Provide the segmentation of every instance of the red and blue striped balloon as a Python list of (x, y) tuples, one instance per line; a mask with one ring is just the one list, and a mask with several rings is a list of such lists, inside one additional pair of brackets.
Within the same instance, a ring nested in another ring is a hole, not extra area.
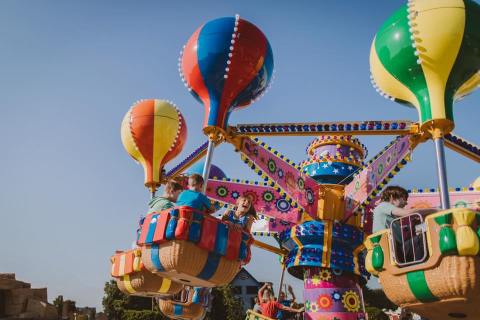
[(272, 51), (269, 43), (263, 32), (253, 24), (237, 17), (226, 17), (213, 20), (208, 22), (196, 30), (184, 47), (180, 60), (180, 71), (185, 84), (196, 99), (200, 101), (205, 107), (204, 127), (217, 127), (225, 129), (231, 112), (236, 109), (248, 106), (262, 95), (267, 88), (272, 78), (274, 64)]

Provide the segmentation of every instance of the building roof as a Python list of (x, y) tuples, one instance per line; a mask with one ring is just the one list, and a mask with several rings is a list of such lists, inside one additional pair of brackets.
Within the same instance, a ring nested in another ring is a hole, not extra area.
[(243, 281), (247, 279), (251, 279), (252, 280), (259, 286), (262, 284), (246, 270), (246, 269), (242, 267), (235, 277), (231, 282), (232, 283), (236, 282), (237, 281)]

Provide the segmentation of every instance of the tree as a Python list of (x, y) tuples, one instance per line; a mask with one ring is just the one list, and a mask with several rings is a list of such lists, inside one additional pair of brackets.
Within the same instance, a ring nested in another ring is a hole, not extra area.
[(234, 296), (234, 293), (230, 285), (225, 285), (227, 286), (217, 287), (212, 289), (213, 300), (211, 310), (207, 314), (206, 319), (209, 320), (223, 319), (230, 320), (243, 320), (245, 316), (243, 310), (242, 301)]
[(371, 289), (367, 287), (363, 287), (363, 294), (366, 306), (376, 307), (380, 309), (389, 309), (393, 310), (397, 309), (397, 306), (388, 299), (382, 289)]
[(125, 309), (127, 305), (128, 301), (128, 296), (120, 291), (117, 286), (115, 280), (111, 280), (105, 283), (104, 290), (104, 296), (102, 300), (102, 304), (106, 315), (110, 320), (121, 320)]
[(398, 307), (390, 301), (386, 296), (384, 292), (380, 289), (371, 289), (367, 287), (363, 287), (363, 293), (366, 309), (368, 316), (368, 320), (387, 320), (390, 318), (381, 310), (385, 309), (389, 309), (394, 310)]
[(389, 318), (381, 309), (374, 307), (366, 307), (365, 310), (368, 315), (368, 319), (371, 320), (389, 320)]
[[(104, 296), (102, 300), (102, 304), (107, 318), (111, 320), (142, 320), (146, 319), (153, 320), (163, 320), (168, 319), (159, 312), (158, 305), (150, 297), (130, 296), (121, 292), (118, 288), (114, 279), (105, 283), (104, 290)], [(152, 310), (152, 302), (153, 304), (153, 310)]]
[(54, 305), (57, 310), (57, 313), (59, 317), (61, 317), (63, 306), (63, 297), (62, 295), (58, 295), (54, 300), (52, 304)]

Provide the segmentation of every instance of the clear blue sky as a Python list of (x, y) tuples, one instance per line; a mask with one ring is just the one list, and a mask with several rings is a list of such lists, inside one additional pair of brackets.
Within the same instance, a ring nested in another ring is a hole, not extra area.
[[(417, 119), (417, 112), (381, 98), (370, 85), (368, 57), (371, 41), (380, 24), (405, 1), (145, 1), (48, 1), (2, 0), (0, 4), (0, 83), (2, 155), (0, 161), (0, 272), (15, 272), (18, 278), (38, 286), (48, 286), (50, 300), (59, 294), (76, 301), (79, 306), (100, 306), (104, 282), (109, 279), (109, 258), (115, 249), (130, 248), (138, 217), (145, 209), (149, 195), (143, 184), (143, 170), (131, 160), (122, 147), (120, 139), (120, 121), (133, 102), (141, 98), (166, 98), (177, 102), (186, 118), (189, 135), (183, 154), (168, 165), (167, 170), (206, 139), (200, 134), (203, 109), (184, 88), (177, 71), (177, 59), (182, 46), (197, 27), (209, 19), (237, 14), (259, 26), (269, 38), (274, 53), (276, 77), (271, 90), (256, 104), (231, 116), (231, 123), (254, 123), (263, 122), (398, 119)], [(392, 182), (408, 187), (436, 187), (434, 152), (430, 141), (416, 150), (413, 161)], [(462, 100), (455, 108), (457, 133), (479, 144), (480, 94), (476, 93)], [(447, 150), (450, 186), (468, 186), (480, 173), (480, 166)], [(281, 270), (275, 256), (255, 250), (248, 270), (261, 281), (278, 281)], [(229, 145), (216, 149), (214, 160), (231, 178), (256, 178), (241, 161)], [(304, 149), (310, 138), (273, 138), (266, 141), (298, 162), (305, 158)], [(372, 156), (390, 141), (389, 137), (362, 138)], [(299, 289), (301, 281), (287, 280)]]

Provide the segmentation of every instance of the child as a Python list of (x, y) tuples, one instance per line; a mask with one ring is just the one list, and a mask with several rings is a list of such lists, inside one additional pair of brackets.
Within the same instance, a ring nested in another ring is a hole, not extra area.
[(166, 209), (174, 207), (176, 202), (179, 195), (183, 190), (183, 188), (178, 182), (173, 180), (169, 180), (166, 184), (164, 189), (164, 193), (160, 196), (154, 197), (149, 203), (149, 208), (148, 213), (154, 212), (158, 212)]
[(254, 207), (249, 197), (241, 196), (236, 200), (236, 206), (235, 210), (231, 210), (227, 212), (222, 216), (222, 220), (230, 222), (234, 224), (234, 227), (240, 228), (249, 233), (253, 222), (257, 219), (257, 215)]
[(407, 209), (403, 208), (407, 205), (408, 193), (404, 188), (397, 186), (388, 186), (382, 193), (380, 202), (373, 211), (373, 222), (372, 233), (374, 233), (385, 229), (390, 228), (390, 223), (393, 219), (415, 213), (425, 214), (432, 213), (433, 209), (423, 209), (413, 208)]
[[(390, 225), (392, 220), (396, 218), (410, 215), (414, 213), (418, 213), (424, 215), (435, 211), (431, 209), (423, 209), (413, 208), (407, 209), (403, 208), (407, 205), (408, 193), (404, 188), (397, 186), (388, 186), (382, 193), (380, 202), (373, 211), (373, 224), (372, 233), (374, 233), (391, 227)], [(395, 223), (393, 230), (393, 236), (395, 244), (397, 261), (402, 262), (410, 262), (414, 260), (418, 260), (424, 255), (422, 239), (423, 235), (417, 235), (413, 229), (414, 236), (411, 241), (402, 238), (402, 231), (400, 228), (400, 224)], [(410, 228), (414, 226), (406, 226)]]
[[(147, 214), (155, 212), (159, 212), (163, 210), (171, 208), (175, 206), (175, 202), (183, 189), (182, 185), (172, 179), (165, 184), (163, 195), (155, 197), (151, 199), (148, 205), (148, 210)], [(137, 248), (136, 242), (139, 239), (141, 231), (145, 218), (146, 217), (142, 214), (139, 219), (139, 226), (137, 230), (137, 240), (132, 244), (132, 248)]]
[(178, 206), (188, 206), (196, 209), (203, 212), (207, 213), (211, 213), (215, 212), (215, 208), (207, 197), (201, 192), (204, 182), (203, 177), (198, 174), (192, 174), (188, 179), (188, 189), (183, 191), (178, 197), (176, 204)]

